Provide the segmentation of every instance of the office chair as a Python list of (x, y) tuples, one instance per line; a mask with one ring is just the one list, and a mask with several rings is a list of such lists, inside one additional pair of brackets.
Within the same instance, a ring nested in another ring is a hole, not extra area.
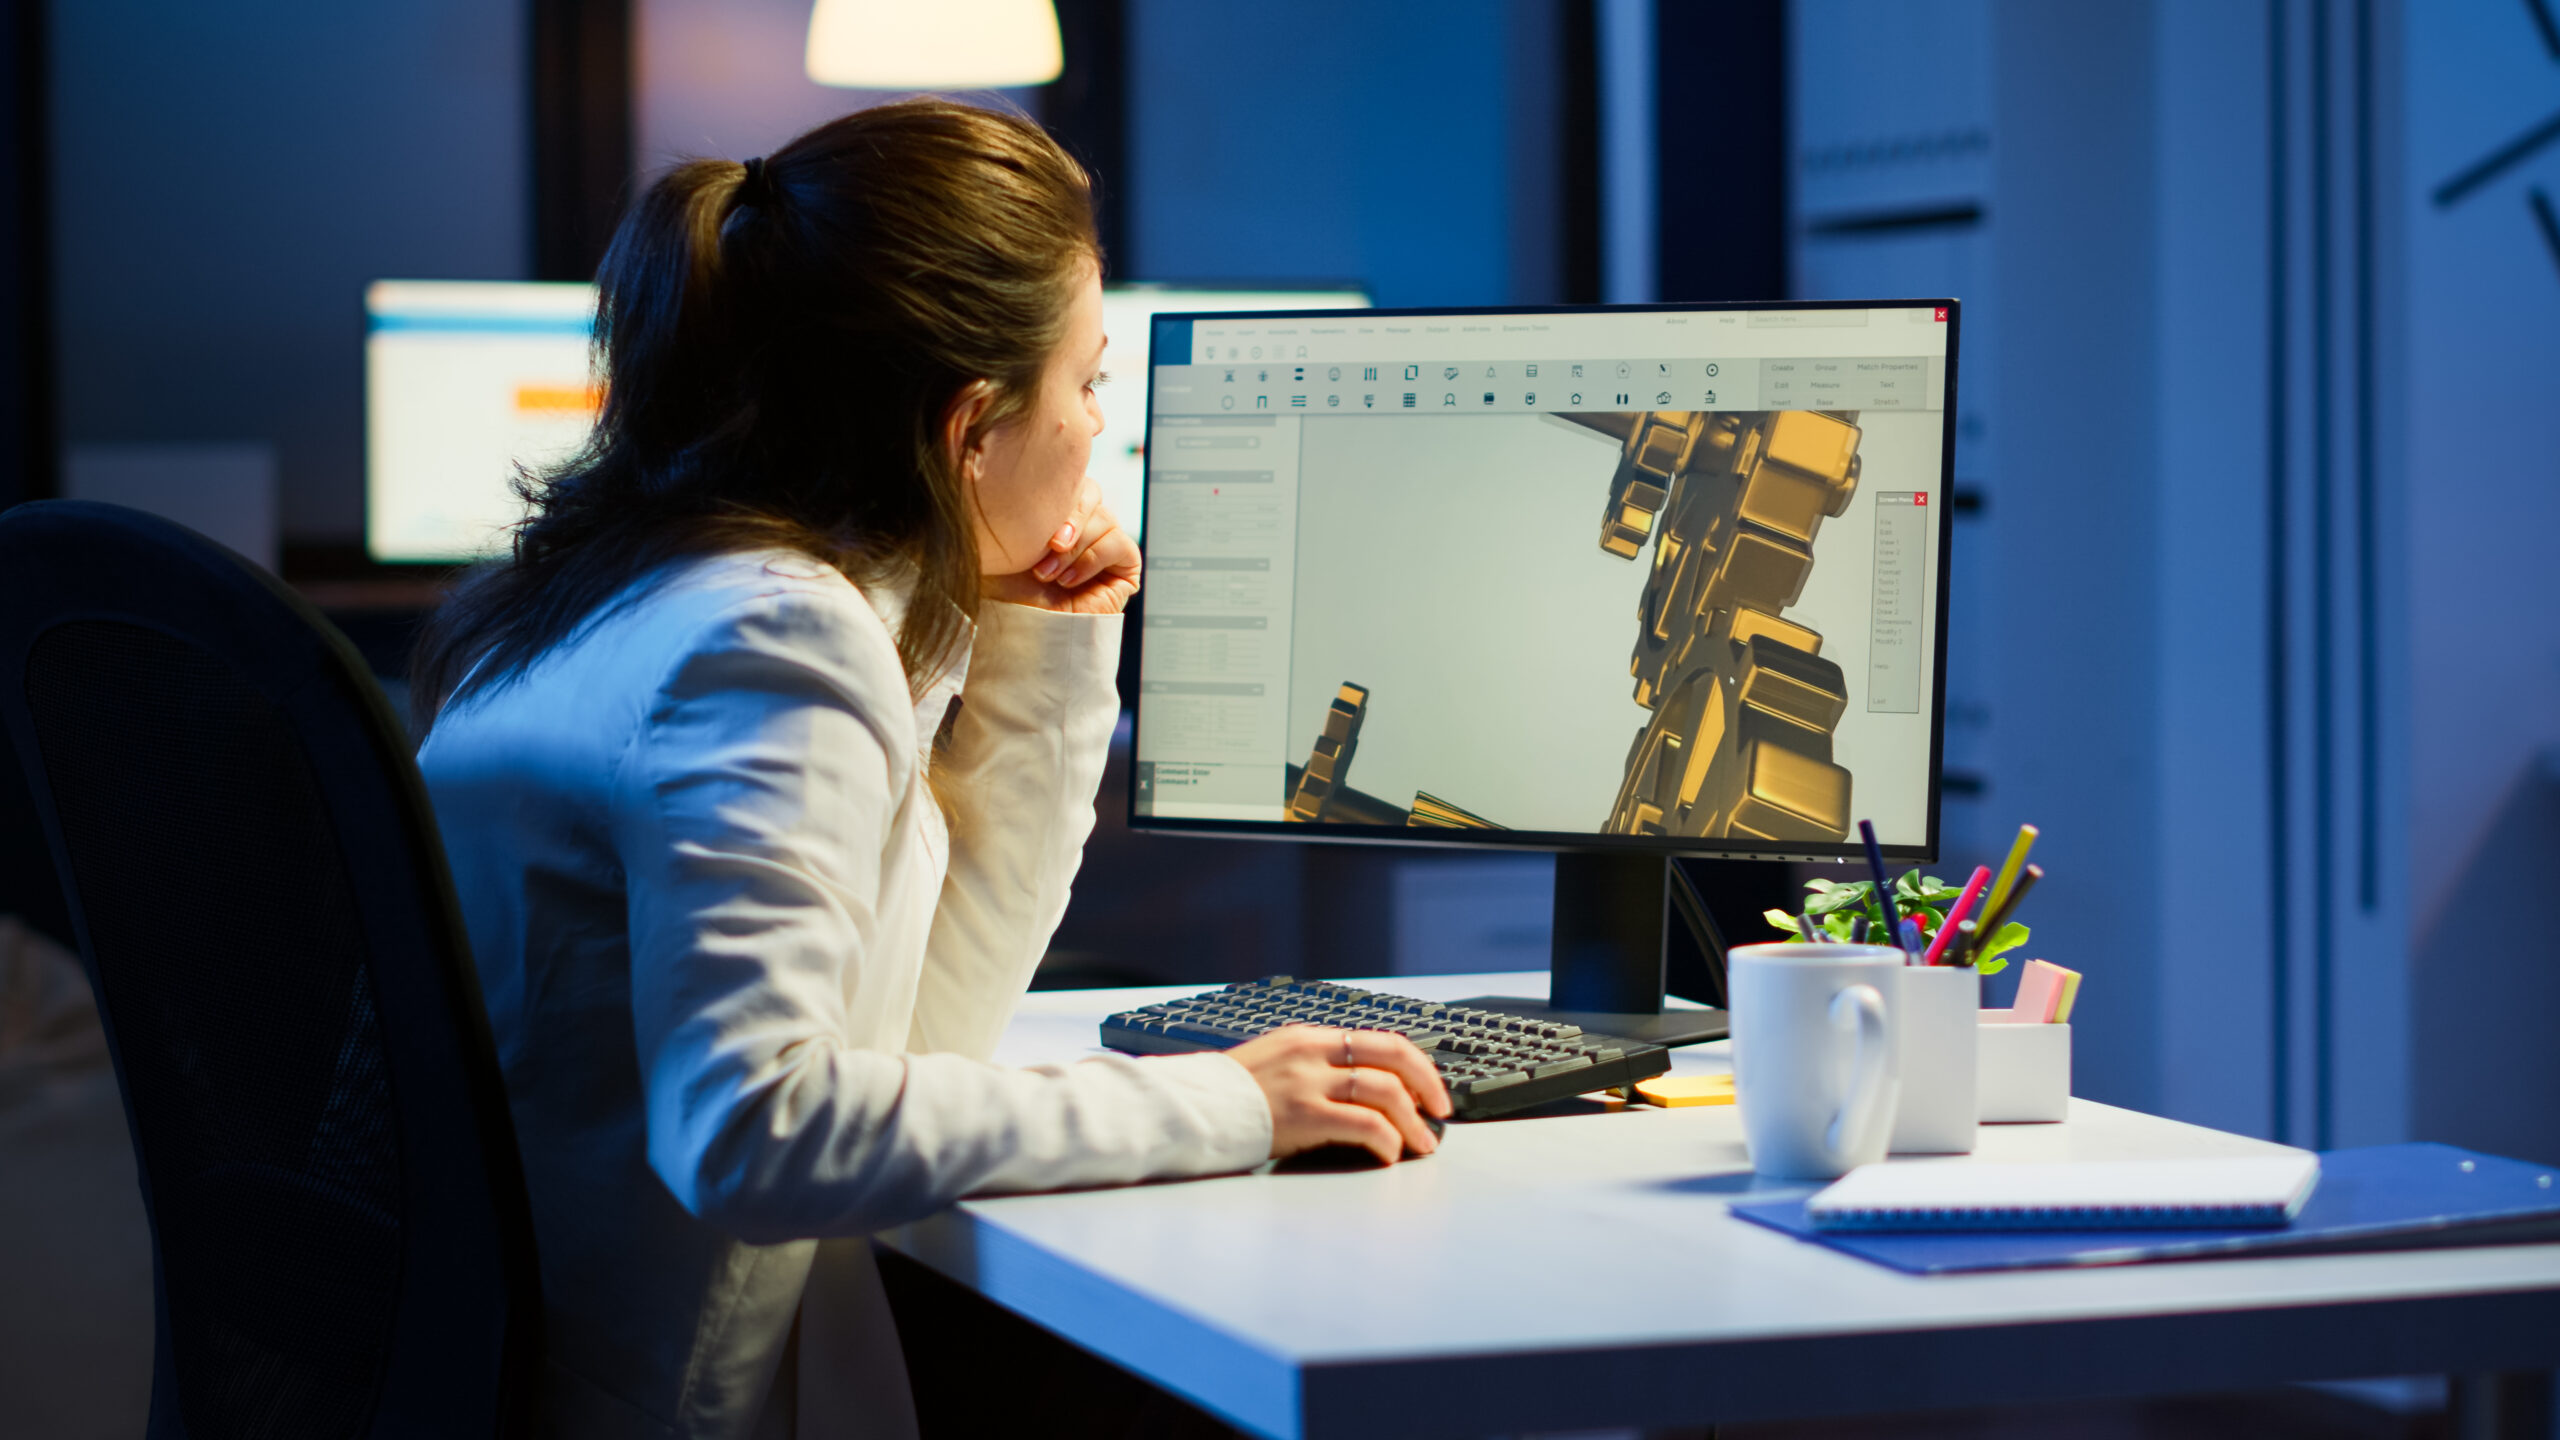
[(154, 1248), (156, 1351), (149, 1435), (162, 1438), (529, 1434), (541, 1319), (532, 1227), (503, 1089), (440, 842), (403, 730), (349, 645), (309, 605), (248, 561), (173, 523), (112, 505), (49, 500), (0, 512), (0, 711), (62, 881), (74, 937), (99, 1003), (133, 1138)]

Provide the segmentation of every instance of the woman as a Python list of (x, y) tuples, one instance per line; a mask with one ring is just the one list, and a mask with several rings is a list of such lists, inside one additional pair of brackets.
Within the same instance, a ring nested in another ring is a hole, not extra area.
[(414, 694), (433, 720), (420, 756), (454, 868), (525, 1156), (549, 1320), (548, 1408), (566, 1433), (662, 1436), (895, 1432), (913, 1422), (865, 1234), (973, 1193), (1220, 1173), (1325, 1143), (1427, 1154), (1447, 1101), (1429, 1064), (1398, 1036), (1298, 1028), (1217, 1054), (1007, 1071), (987, 1061), (1065, 906), (1112, 725), (1120, 610), (1139, 583), (1139, 553), (1085, 480), (1104, 336), (1088, 184), (1074, 162), (1024, 119), (918, 100), (833, 121), (760, 161), (684, 163), (651, 184), (618, 233), (599, 277), (605, 404), (586, 450), (535, 487), (510, 560), (471, 579), (423, 639)]

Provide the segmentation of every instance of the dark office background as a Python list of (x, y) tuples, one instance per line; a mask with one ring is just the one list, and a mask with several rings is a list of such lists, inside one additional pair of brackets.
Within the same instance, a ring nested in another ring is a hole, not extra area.
[[(2560, 288), (2560, 41), (2548, 0), (2171, 0), (2069, 7), (2034, 0), (1193, 4), (1178, 0), (1063, 0), (1069, 69), (1057, 85), (1016, 93), (1098, 170), (1114, 274), (1125, 278), (1362, 279), (1383, 305), (1957, 293), (1965, 300), (1943, 872), (1959, 875), (2024, 819), (2045, 827), (2036, 950), (2088, 972), (2078, 1051), (2081, 1093), (2309, 1144), (2426, 1136), (2560, 1159), (2555, 942), (2529, 906), (2560, 857), (2560, 602), (2546, 539), (2558, 519)], [(57, 494), (69, 459), (102, 445), (252, 444), (274, 456), (284, 568), (393, 676), (434, 581), (364, 562), (359, 295), (375, 277), (564, 278), (586, 274), (631, 183), (682, 153), (751, 154), (871, 96), (809, 85), (799, 71), (809, 0), (282, 0), (232, 7), (6, 0), (0, 66), (10, 124), (0, 228), (0, 500)], [(1543, 861), (1138, 837), (1107, 814), (1047, 977), (1054, 982), (1520, 967), (1544, 954)], [(0, 908), (58, 924), (39, 850), (0, 791)]]
[[(2316, 1146), (2428, 1137), (2560, 1162), (2560, 934), (2544, 917), (2560, 849), (2560, 399), (2560, 30), (2553, 0), (1703, 0), (1059, 1), (1068, 70), (1056, 85), (1013, 93), (1093, 166), (1116, 278), (1362, 281), (1384, 305), (1958, 295), (1965, 299), (1941, 874), (1961, 875), (2024, 820), (2044, 826), (2034, 951), (2087, 973), (2076, 1029), (2079, 1094)], [(365, 561), (360, 294), (374, 278), (583, 278), (635, 181), (683, 154), (749, 155), (876, 95), (813, 86), (800, 71), (810, 0), (384, 0), (182, 7), (143, 0), (0, 0), (0, 505), (62, 493), (79, 457), (132, 446), (247, 446), (275, 467), (280, 565), (394, 681), (440, 577)], [(1115, 766), (1077, 897), (1042, 975), (1047, 984), (1533, 968), (1546, 954), (1545, 860), (1136, 836), (1117, 817)], [(59, 935), (63, 914), (12, 763), (0, 763), (0, 911)], [(1710, 867), (1730, 911), (1800, 876)]]

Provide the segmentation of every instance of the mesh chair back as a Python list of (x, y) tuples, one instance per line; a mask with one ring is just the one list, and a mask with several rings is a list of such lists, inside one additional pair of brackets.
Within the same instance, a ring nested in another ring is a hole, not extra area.
[(113, 506), (47, 501), (0, 513), (0, 707), (53, 852), (117, 1066), (154, 1237), (158, 1335), (151, 1427), (154, 1436), (275, 1437), (509, 1433), (523, 1430), (540, 1322), (530, 1224), (498, 1074), (432, 817), (398, 724), (352, 651), (314, 611), (247, 562), (177, 525)]

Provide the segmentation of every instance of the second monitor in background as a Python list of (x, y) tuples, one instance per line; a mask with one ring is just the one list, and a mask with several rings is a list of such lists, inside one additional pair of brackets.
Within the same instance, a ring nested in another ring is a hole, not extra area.
[(542, 282), (378, 281), (366, 293), (366, 543), (371, 559), (388, 563), (455, 564), (500, 551), (523, 508), (513, 488), (520, 469), (538, 469), (573, 454), (592, 426), (600, 392), (589, 362), (596, 298), (592, 285)]
[(1592, 1027), (1643, 1038), (1686, 1039), (1660, 1010), (1666, 949), (1702, 911), (1667, 858), (1847, 860), (1860, 854), (1853, 822), (1872, 818), (1890, 857), (1926, 861), (1937, 849), (1949, 467), (1958, 307), (1949, 300), (1824, 304), (1183, 316), (1156, 322), (1147, 494), (1147, 568), (1131, 807), (1138, 828), (1370, 842), (1524, 848), (1558, 851), (1553, 984), (1557, 1007), (1617, 1017)]

